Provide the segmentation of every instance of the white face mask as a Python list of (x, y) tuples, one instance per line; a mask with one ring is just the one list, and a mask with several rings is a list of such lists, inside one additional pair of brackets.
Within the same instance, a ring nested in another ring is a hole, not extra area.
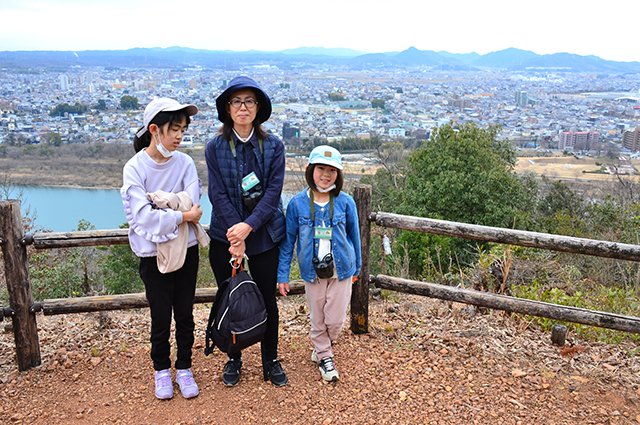
[(327, 193), (331, 191), (336, 188), (336, 185), (334, 183), (333, 185), (325, 189), (323, 189), (319, 187), (316, 185), (317, 191), (321, 193)]
[(159, 138), (155, 135), (153, 135), (155, 140), (157, 149), (161, 154), (164, 158), (169, 158), (173, 156), (174, 151), (170, 151), (160, 142)]

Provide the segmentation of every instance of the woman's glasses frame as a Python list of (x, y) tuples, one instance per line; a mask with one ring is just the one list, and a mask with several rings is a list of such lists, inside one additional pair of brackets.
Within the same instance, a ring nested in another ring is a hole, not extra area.
[(258, 103), (257, 100), (250, 98), (243, 101), (237, 98), (229, 101), (228, 104), (235, 109), (240, 109), (242, 104), (248, 109), (252, 109), (255, 108)]

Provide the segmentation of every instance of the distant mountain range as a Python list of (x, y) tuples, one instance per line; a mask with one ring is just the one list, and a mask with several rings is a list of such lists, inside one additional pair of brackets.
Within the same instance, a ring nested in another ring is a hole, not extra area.
[(640, 62), (627, 62), (607, 61), (595, 56), (583, 56), (565, 53), (542, 55), (529, 51), (511, 48), (482, 55), (476, 53), (458, 54), (440, 51), (419, 50), (413, 47), (400, 52), (377, 53), (373, 54), (340, 48), (304, 47), (274, 52), (252, 50), (243, 52), (205, 50), (180, 47), (164, 48), (137, 48), (126, 50), (48, 51), (0, 51), (0, 69), (31, 69), (64, 70), (72, 66), (132, 67), (147, 68), (176, 68), (193, 67), (235, 69), (247, 65), (270, 64), (283, 69), (332, 65), (355, 69), (383, 69), (393, 67), (428, 67), (439, 70), (474, 71), (492, 69), (501, 69), (511, 71), (528, 71), (551, 70), (561, 72), (616, 73), (640, 73)]

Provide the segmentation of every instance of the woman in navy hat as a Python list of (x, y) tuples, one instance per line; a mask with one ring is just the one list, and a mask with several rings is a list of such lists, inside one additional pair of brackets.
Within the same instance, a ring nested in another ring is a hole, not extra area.
[[(231, 80), (227, 88), (216, 100), (219, 120), (223, 123), (218, 135), (207, 143), (205, 153), (208, 172), (208, 194), (213, 207), (210, 226), (211, 241), (209, 255), (210, 263), (217, 282), (222, 282), (231, 276), (232, 269), (230, 263), (232, 258), (242, 259), (246, 253), (253, 278), (263, 295), (267, 310), (267, 329), (261, 344), (264, 381), (270, 379), (275, 386), (284, 386), (288, 379), (277, 357), (278, 331), (278, 309), (275, 297), (279, 251), (279, 243), (285, 236), (285, 221), (281, 197), (285, 166), (283, 142), (277, 137), (264, 131), (260, 125), (270, 118), (271, 104), (269, 97), (252, 78), (240, 76)], [(223, 381), (226, 386), (235, 386), (239, 381), (242, 365), (241, 352), (230, 355), (223, 372)]]

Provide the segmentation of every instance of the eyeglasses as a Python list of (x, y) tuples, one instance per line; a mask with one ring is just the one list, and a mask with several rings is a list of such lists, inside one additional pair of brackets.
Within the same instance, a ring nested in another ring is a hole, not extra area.
[(228, 103), (234, 108), (239, 109), (243, 103), (247, 109), (252, 109), (256, 106), (258, 102), (254, 99), (249, 98), (243, 101), (240, 101), (242, 100), (236, 98), (232, 100)]

